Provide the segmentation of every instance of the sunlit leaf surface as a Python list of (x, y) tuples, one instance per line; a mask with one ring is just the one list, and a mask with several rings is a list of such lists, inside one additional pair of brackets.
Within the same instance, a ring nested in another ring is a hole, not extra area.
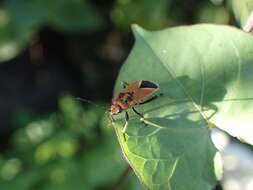
[(123, 123), (117, 123), (116, 129), (124, 154), (140, 179), (150, 189), (174, 189), (178, 190), (189, 189), (199, 190), (212, 189), (216, 181), (214, 169), (214, 159), (216, 151), (210, 139), (206, 121), (210, 121), (230, 134), (252, 144), (252, 124), (253, 94), (252, 85), (253, 77), (252, 73), (253, 67), (253, 37), (235, 28), (215, 25), (195, 25), (197, 26), (180, 27), (154, 32), (148, 32), (137, 26), (133, 26), (136, 42), (132, 51), (121, 70), (115, 88), (115, 94), (121, 90), (120, 81), (130, 82), (143, 79), (157, 82), (160, 86), (160, 92), (164, 95), (151, 102), (136, 108), (145, 115), (146, 125), (140, 122), (139, 118), (130, 111), (131, 119), (126, 135), (126, 142), (121, 132)]

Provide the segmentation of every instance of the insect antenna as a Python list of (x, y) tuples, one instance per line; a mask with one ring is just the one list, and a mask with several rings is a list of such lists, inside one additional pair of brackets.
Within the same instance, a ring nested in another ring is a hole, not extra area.
[(75, 98), (75, 99), (80, 101), (88, 103), (98, 108), (105, 110), (105, 112), (107, 115), (108, 120), (109, 122), (108, 126), (113, 127), (114, 121), (113, 117), (111, 116), (110, 111), (107, 107), (99, 105), (95, 103), (94, 102), (87, 99), (82, 98), (78, 97)]
[(106, 107), (102, 106), (97, 104), (92, 101), (85, 99), (84, 98), (76, 97), (75, 99), (80, 101), (88, 103), (94, 106), (102, 109), (106, 109)]

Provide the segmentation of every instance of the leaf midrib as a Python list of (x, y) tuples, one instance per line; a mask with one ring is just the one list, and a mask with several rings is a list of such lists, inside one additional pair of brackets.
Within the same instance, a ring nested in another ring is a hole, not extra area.
[(207, 123), (208, 125), (208, 122), (206, 118), (207, 118), (201, 110), (201, 108), (195, 103), (194, 99), (187, 91), (184, 87), (182, 83), (176, 78), (174, 73), (170, 67), (168, 65), (168, 69), (163, 62), (155, 52), (148, 42), (144, 39), (142, 35), (137, 31), (139, 30), (136, 30), (138, 35), (139, 35), (140, 38), (146, 45), (151, 51), (152, 53), (158, 61), (161, 66), (166, 70), (169, 75), (171, 75), (172, 78), (175, 79), (175, 80), (178, 84), (181, 89), (184, 93), (188, 99), (194, 106), (200, 114), (202, 117), (203, 121)]

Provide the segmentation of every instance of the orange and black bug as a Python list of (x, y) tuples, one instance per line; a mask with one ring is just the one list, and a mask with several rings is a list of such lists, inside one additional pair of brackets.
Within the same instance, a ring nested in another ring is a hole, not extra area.
[(151, 81), (143, 80), (139, 80), (129, 84), (125, 82), (122, 82), (123, 88), (121, 92), (112, 100), (112, 104), (109, 111), (112, 119), (114, 121), (113, 116), (125, 111), (125, 124), (123, 128), (122, 132), (125, 133), (128, 125), (129, 117), (127, 110), (130, 108), (138, 115), (143, 119), (143, 115), (136, 110), (135, 107), (136, 105), (147, 103), (157, 98), (158, 96), (156, 95), (152, 96), (153, 94), (159, 90), (159, 85)]

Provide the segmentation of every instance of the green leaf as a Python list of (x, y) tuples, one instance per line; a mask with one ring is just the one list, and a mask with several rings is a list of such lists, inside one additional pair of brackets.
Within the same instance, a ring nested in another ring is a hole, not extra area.
[(0, 7), (0, 62), (8, 61), (10, 59), (16, 56), (17, 55), (24, 49), (27, 42), (29, 36), (32, 31), (29, 29), (24, 30), (20, 30), (15, 26), (11, 20), (11, 17), (8, 11)]
[(251, 0), (239, 0), (241, 1), (235, 0), (227, 0), (227, 3), (230, 8), (235, 16), (235, 17), (237, 21), (240, 25), (242, 28), (245, 25), (247, 20), (250, 15), (250, 14), (253, 10), (253, 1)]
[(28, 172), (23, 172), (23, 173), (18, 175), (15, 179), (11, 180), (6, 180), (0, 179), (0, 188), (3, 189), (14, 189), (24, 190), (31, 189), (34, 182), (35, 181), (36, 181), (38, 175), (38, 171), (32, 171)]
[(87, 2), (83, 0), (71, 0), (73, 1), (65, 0), (53, 0), (55, 1), (47, 0), (42, 1), (38, 0), (10, 0), (6, 2), (7, 7), (11, 14), (13, 21), (21, 28), (30, 28), (37, 27), (43, 25), (49, 25), (54, 28), (63, 31), (74, 32), (78, 32), (84, 30), (91, 30), (95, 29), (100, 26), (102, 23), (97, 14)]
[(171, 2), (170, 0), (157, 0), (159, 1), (147, 0), (137, 1), (131, 0), (127, 1), (123, 0), (116, 0), (111, 15), (112, 21), (119, 27), (127, 30), (132, 23), (136, 23), (150, 29), (160, 29), (166, 26), (168, 26), (168, 9)]
[(230, 15), (229, 14), (228, 10), (223, 6), (216, 6), (208, 2), (204, 1), (199, 5), (198, 10), (195, 14), (196, 14), (196, 18), (197, 22), (195, 23), (205, 23), (222, 24), (229, 24)]
[(0, 8), (0, 62), (6, 61), (14, 57), (20, 53), (26, 46), (31, 37), (41, 26), (48, 25), (53, 28), (57, 30), (69, 32), (91, 31), (96, 29), (102, 26), (102, 20), (96, 13), (93, 9), (86, 1), (82, 0), (53, 0), (55, 1), (47, 0), (9, 0), (4, 2), (4, 6)]
[(216, 181), (215, 173), (221, 173), (215, 169), (214, 161), (216, 151), (211, 141), (207, 127), (206, 119), (210, 118), (211, 122), (235, 136), (242, 138), (249, 143), (252, 143), (252, 124), (253, 94), (252, 85), (253, 77), (252, 73), (253, 67), (253, 36), (231, 27), (205, 24), (192, 26), (178, 27), (156, 32), (149, 32), (137, 26), (133, 26), (136, 41), (132, 51), (121, 70), (115, 86), (115, 95), (121, 90), (120, 81), (130, 82), (143, 79), (157, 82), (160, 86), (160, 91), (163, 95), (152, 102), (137, 107), (138, 111), (144, 114), (146, 125), (140, 122), (139, 118), (130, 111), (130, 119), (125, 142), (122, 133), (123, 120), (116, 124), (116, 131), (125, 156), (142, 182), (150, 189), (172, 189), (181, 190), (188, 189), (201, 190), (212, 189)]
[(102, 21), (96, 13), (96, 11), (89, 5), (87, 1), (81, 0), (71, 0), (73, 1), (65, 0), (55, 0), (53, 1), (49, 0), (45, 2), (45, 4), (49, 10), (48, 21), (51, 26), (59, 30), (71, 32), (87, 30), (92, 30), (96, 29), (102, 25)]
[(224, 0), (210, 0), (210, 2), (211, 2), (215, 5), (221, 5), (222, 4)]
[(11, 22), (22, 31), (28, 29), (26, 28), (32, 29), (39, 26), (44, 23), (47, 18), (48, 12), (48, 10), (44, 3), (47, 1), (29, 0), (10, 0), (6, 1), (5, 6), (8, 11), (10, 15)]

